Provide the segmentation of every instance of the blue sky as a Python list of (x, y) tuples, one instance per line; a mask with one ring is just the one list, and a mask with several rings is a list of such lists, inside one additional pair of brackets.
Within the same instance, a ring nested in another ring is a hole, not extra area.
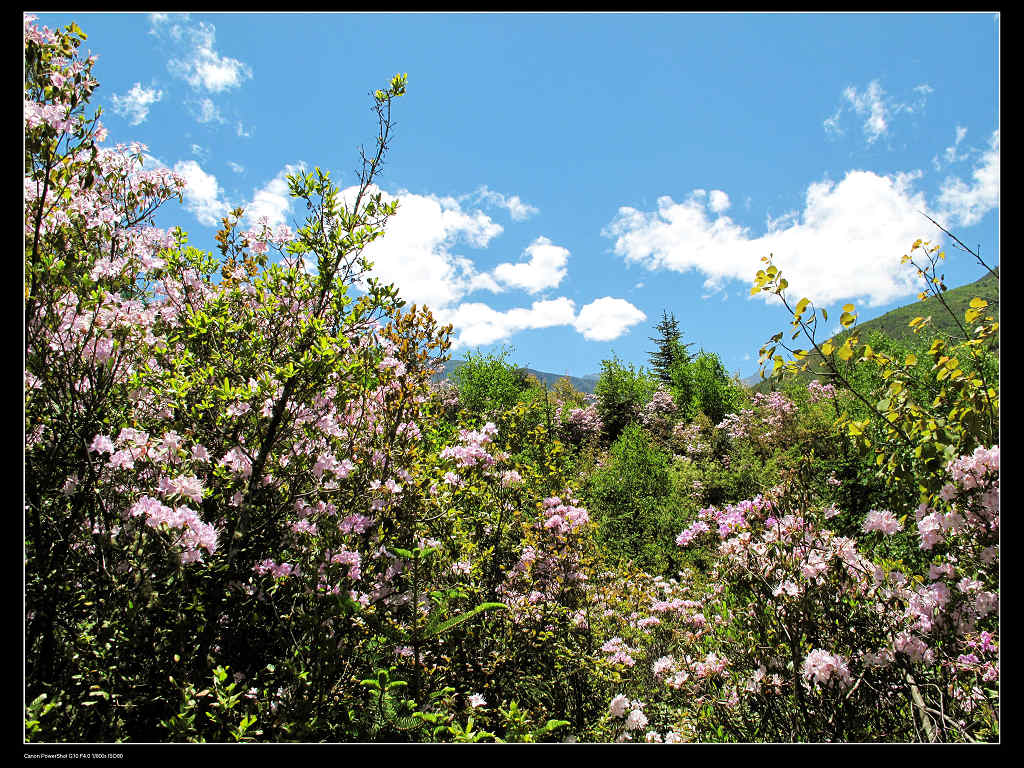
[[(773, 253), (795, 300), (806, 294), (831, 314), (849, 300), (866, 320), (913, 299), (920, 287), (900, 259), (917, 237), (945, 242), (919, 211), (925, 210), (994, 264), (999, 262), (999, 18), (993, 14), (214, 14), (41, 13), (38, 24), (54, 27), (76, 21), (89, 36), (84, 48), (98, 55), (94, 104), (102, 107), (109, 143), (140, 141), (148, 146), (147, 161), (173, 168), (190, 180), (185, 202), (167, 207), (157, 223), (185, 228), (194, 246), (213, 251), (218, 217), (237, 204), (276, 223), (301, 224), (302, 209), (289, 205), (284, 175), (298, 168), (327, 170), (342, 189), (355, 183), (359, 144), (373, 145), (376, 126), (367, 93), (408, 72), (408, 94), (395, 102), (396, 134), (379, 188), (402, 203), (371, 255), (381, 277), (455, 327), (455, 356), (512, 346), (511, 361), (534, 368), (579, 376), (598, 371), (606, 357), (644, 365), (663, 310), (675, 314), (686, 341), (719, 354), (728, 369), (747, 376), (757, 371), (757, 350), (770, 335), (788, 327), (785, 312), (748, 292), (761, 257)], [(947, 247), (946, 279), (951, 286), (975, 280), (983, 273), (968, 255)]]

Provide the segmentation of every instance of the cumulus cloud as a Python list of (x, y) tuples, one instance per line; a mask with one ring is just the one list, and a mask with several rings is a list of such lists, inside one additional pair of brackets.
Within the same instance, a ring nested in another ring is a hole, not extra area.
[(552, 300), (536, 301), (528, 308), (518, 307), (503, 311), (498, 311), (481, 302), (466, 302), (452, 308), (443, 308), (434, 312), (442, 323), (452, 323), (457, 333), (452, 348), (472, 347), (489, 344), (506, 339), (521, 331), (559, 326), (572, 326), (575, 321), (575, 305), (571, 299), (560, 297)]
[(127, 93), (122, 96), (115, 94), (111, 96), (115, 113), (127, 119), (131, 125), (140, 125), (148, 116), (151, 105), (161, 100), (164, 92), (155, 88), (143, 88), (138, 81)]
[(514, 264), (510, 263), (499, 264), (494, 270), (494, 277), (501, 283), (510, 287), (523, 289), (529, 293), (534, 294), (547, 288), (557, 287), (567, 273), (566, 266), (570, 252), (565, 248), (555, 245), (546, 237), (540, 236), (524, 250), (524, 255), (528, 256), (528, 261)]
[(728, 209), (731, 205), (728, 195), (724, 192), (720, 190), (712, 190), (709, 195), (709, 207), (712, 212), (720, 213)]
[[(306, 171), (305, 164), (301, 162), (297, 164), (288, 164), (272, 179), (265, 185), (255, 190), (252, 198), (245, 207), (245, 219), (250, 228), (261, 218), (266, 218), (270, 226), (275, 228), (280, 225), (292, 223), (288, 220), (288, 215), (291, 211), (291, 204), (293, 199), (290, 195), (287, 176)], [(232, 163), (232, 170), (238, 171)]]
[(518, 195), (506, 196), (501, 193), (491, 190), (484, 184), (466, 198), (476, 200), (508, 210), (511, 219), (518, 222), (523, 221), (540, 212), (537, 207), (524, 203)]
[(867, 171), (851, 171), (838, 183), (826, 180), (808, 186), (802, 211), (789, 213), (775, 220), (765, 233), (757, 236), (728, 217), (712, 210), (701, 189), (679, 204), (668, 197), (659, 198), (656, 211), (644, 212), (624, 206), (601, 234), (614, 240), (614, 252), (629, 262), (635, 262), (651, 270), (665, 269), (683, 273), (693, 269), (705, 276), (705, 288), (719, 290), (728, 279), (751, 283), (763, 257), (771, 254), (789, 282), (791, 295), (807, 296), (821, 305), (852, 298), (873, 305), (882, 305), (915, 292), (914, 272), (899, 260), (921, 232), (924, 220), (919, 212), (926, 209), (924, 195), (912, 188), (919, 174), (880, 175)]
[[(977, 223), (990, 211), (999, 206), (1000, 176), (1000, 142), (999, 131), (995, 130), (990, 138), (987, 149), (982, 154), (972, 173), (972, 180), (968, 183), (957, 177), (949, 177), (944, 181), (938, 197), (938, 215), (952, 225), (969, 226)], [(958, 140), (962, 137), (958, 127)]]
[[(575, 303), (565, 296), (532, 302), (530, 306), (496, 310), (484, 302), (464, 300), (477, 290), (499, 294), (515, 288), (533, 294), (558, 285), (565, 277), (569, 251), (540, 235), (524, 249), (525, 262), (500, 264), (491, 271), (481, 271), (463, 248), (486, 249), (504, 229), (483, 212), (463, 205), (466, 196), (457, 198), (399, 192), (395, 195), (377, 189), (386, 202), (398, 197), (400, 203), (397, 213), (386, 223), (385, 235), (367, 246), (364, 253), (373, 264), (372, 274), (384, 282), (395, 284), (404, 300), (429, 307), (441, 322), (453, 324), (455, 331), (454, 348), (487, 345), (526, 330), (563, 326), (576, 329), (589, 340), (607, 340), (618, 337), (645, 315), (626, 301), (607, 297), (587, 306), (577, 315)], [(357, 188), (351, 186), (339, 195), (350, 206)]]
[(918, 113), (923, 110), (928, 96), (934, 89), (926, 83), (915, 87), (909, 100), (897, 101), (886, 97), (886, 93), (877, 79), (870, 82), (865, 89), (859, 91), (855, 86), (849, 85), (843, 90), (839, 105), (834, 114), (824, 120), (823, 124), (827, 133), (839, 135), (844, 133), (841, 122), (844, 112), (851, 112), (863, 121), (862, 128), (868, 144), (872, 144), (889, 132), (891, 116), (903, 113)]
[[(473, 290), (483, 289), (498, 292), (503, 290), (490, 275), (479, 273), (471, 259), (459, 252), (461, 244), (482, 249), (504, 230), (482, 211), (464, 210), (455, 198), (413, 194), (402, 190), (396, 195), (379, 190), (386, 202), (398, 197), (400, 204), (397, 212), (387, 223), (385, 236), (368, 245), (364, 253), (373, 263), (373, 275), (384, 282), (398, 285), (406, 301), (427, 305), (434, 309), (452, 305)], [(357, 188), (352, 186), (341, 193), (341, 198), (351, 205)]]
[(201, 224), (208, 226), (218, 226), (220, 218), (227, 214), (231, 206), (223, 198), (223, 192), (214, 176), (205, 172), (196, 161), (190, 160), (176, 163), (173, 170), (184, 177), (186, 181), (183, 199), (186, 209), (193, 213)]
[(228, 161), (227, 164), (230, 169), (235, 173), (240, 174), (245, 171), (245, 167), (240, 164), (233, 161)]
[(598, 341), (608, 341), (619, 337), (630, 327), (647, 319), (645, 313), (627, 301), (607, 296), (598, 299), (582, 307), (574, 322), (574, 326), (587, 340)]

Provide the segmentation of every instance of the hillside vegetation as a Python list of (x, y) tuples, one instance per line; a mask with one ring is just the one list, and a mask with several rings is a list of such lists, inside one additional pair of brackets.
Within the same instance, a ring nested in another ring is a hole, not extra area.
[[(870, 338), (889, 340), (896, 343), (902, 348), (927, 348), (935, 337), (950, 338), (962, 337), (965, 331), (964, 318), (972, 300), (979, 298), (987, 302), (990, 311), (998, 315), (999, 307), (999, 280), (997, 267), (994, 274), (989, 272), (973, 283), (944, 291), (942, 297), (945, 305), (934, 295), (929, 295), (848, 329), (844, 330), (828, 339), (834, 347), (841, 347), (844, 341), (855, 333), (866, 340)], [(813, 349), (808, 356), (808, 370), (799, 373), (800, 379), (806, 383), (816, 377), (830, 377), (830, 372), (820, 356)], [(754, 376), (744, 381), (756, 391), (767, 392), (778, 386), (778, 378)], [(997, 356), (999, 348), (998, 332), (986, 340), (986, 347)], [(929, 319), (928, 325), (916, 331), (911, 322), (918, 317)]]

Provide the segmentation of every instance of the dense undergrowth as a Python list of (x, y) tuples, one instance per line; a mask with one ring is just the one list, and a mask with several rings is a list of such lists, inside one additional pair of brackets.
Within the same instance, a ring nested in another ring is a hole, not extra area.
[[(355, 190), (343, 195), (320, 170), (290, 178), (291, 191), (311, 212), (303, 228), (241, 227), (242, 210), (224, 219), (216, 255), (189, 248), (185, 232), (152, 227), (153, 211), (180, 194), (184, 182), (166, 169), (144, 169), (141, 146), (102, 149), (103, 127), (84, 110), (96, 84), (76, 49), (84, 36), (75, 26), (53, 32), (25, 20), (25, 738), (33, 742), (194, 741), (991, 741), (999, 739), (998, 592), (998, 365), (984, 341), (999, 330), (981, 301), (970, 305), (961, 338), (850, 342), (832, 351), (813, 342), (813, 308), (803, 299), (789, 313), (830, 367), (831, 378), (752, 395), (727, 377), (716, 355), (666, 343), (658, 375), (607, 360), (594, 396), (522, 379), (502, 356), (472, 355), (451, 384), (431, 382), (447, 357), (450, 329), (365, 276), (370, 266), (361, 255), (395, 209), (376, 196), (374, 182), (388, 147), (392, 104), (406, 89), (403, 75), (374, 95), (380, 135)], [(776, 371), (801, 364), (803, 349), (783, 359), (778, 335), (763, 350)], [(770, 264), (754, 285), (786, 299), (782, 275)], [(927, 244), (914, 244), (929, 264), (939, 257)]]

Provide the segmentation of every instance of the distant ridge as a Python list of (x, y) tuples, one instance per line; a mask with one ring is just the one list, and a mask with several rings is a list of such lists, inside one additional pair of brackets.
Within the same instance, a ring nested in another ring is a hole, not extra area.
[[(588, 394), (593, 394), (600, 374), (590, 374), (583, 377), (577, 377), (541, 371), (530, 368), (517, 368), (526, 374), (535, 376), (546, 388), (551, 389), (557, 381), (563, 378), (568, 378), (573, 387), (578, 391)], [(435, 377), (436, 380), (452, 379), (454, 373), (461, 365), (465, 364), (465, 360), (453, 359), (446, 362), (442, 373)]]

